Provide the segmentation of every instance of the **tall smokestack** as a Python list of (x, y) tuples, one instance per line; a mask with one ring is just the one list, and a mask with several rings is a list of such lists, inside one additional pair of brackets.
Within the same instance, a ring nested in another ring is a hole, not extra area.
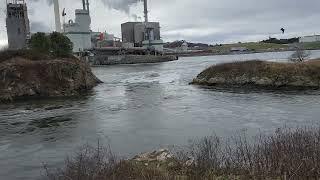
[(89, 6), (89, 0), (86, 0), (87, 9), (88, 13), (90, 13), (89, 10), (90, 9)]
[(148, 1), (146, 0), (144, 0), (144, 10), (145, 22), (148, 22)]
[(59, 4), (59, 0), (54, 0), (53, 3), (54, 3), (54, 7), (55, 21), (55, 26), (56, 28), (55, 27), (56, 32), (61, 32), (61, 26), (60, 15)]
[(82, 0), (83, 6), (83, 10), (86, 10), (85, 0)]

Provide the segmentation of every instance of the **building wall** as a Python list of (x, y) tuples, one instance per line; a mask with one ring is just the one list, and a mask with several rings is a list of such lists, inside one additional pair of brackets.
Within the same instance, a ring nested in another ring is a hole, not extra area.
[(140, 24), (136, 24), (134, 28), (134, 43), (142, 43), (140, 42), (144, 41), (145, 37), (144, 39), (145, 33), (145, 25), (142, 23), (138, 23)]
[(91, 19), (88, 11), (86, 10), (78, 9), (76, 10), (75, 11), (75, 23), (79, 25), (80, 26), (76, 29), (80, 32), (90, 32)]
[(158, 22), (148, 22), (145, 26), (145, 23), (139, 22), (128, 22), (121, 25), (122, 37), (122, 41), (125, 43), (129, 42), (130, 43), (141, 43), (145, 40), (144, 36), (145, 32), (145, 27), (153, 29), (153, 36), (152, 40), (159, 40), (161, 39), (160, 34), (160, 23)]
[(92, 48), (91, 33), (90, 29), (91, 19), (88, 11), (87, 10), (77, 9), (75, 12), (75, 20), (74, 22), (70, 20), (68, 24), (64, 24), (64, 28), (66, 36), (68, 37), (73, 44), (73, 52), (80, 52)]
[(303, 43), (310, 42), (316, 42), (320, 41), (320, 35), (316, 35), (312, 36), (309, 36), (301, 37), (299, 41), (299, 42)]
[(126, 22), (128, 23), (121, 24), (122, 40), (125, 43), (135, 43), (135, 33), (134, 31), (135, 25), (140, 23), (142, 22)]
[(161, 39), (160, 32), (160, 23), (158, 22), (148, 22), (147, 24), (147, 28), (152, 28), (153, 30), (153, 40), (159, 40)]
[(27, 44), (27, 39), (30, 38), (30, 31), (29, 22), (26, 4), (8, 4), (7, 7), (7, 15), (6, 22), (8, 39), (9, 49), (21, 49), (26, 48)]
[(85, 33), (69, 32), (71, 33), (66, 33), (66, 36), (72, 41), (73, 45), (73, 52), (80, 52), (85, 50), (90, 49), (92, 48), (91, 39), (91, 34), (89, 33)]

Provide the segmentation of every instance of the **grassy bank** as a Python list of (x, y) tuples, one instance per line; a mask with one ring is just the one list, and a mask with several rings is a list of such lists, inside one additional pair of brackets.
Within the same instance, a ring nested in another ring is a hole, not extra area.
[(244, 47), (251, 51), (262, 51), (260, 52), (274, 50), (283, 50), (288, 49), (288, 45), (276, 44), (272, 43), (254, 42), (247, 42), (249, 43), (245, 43), (227, 44), (223, 44), (220, 46), (215, 46), (210, 49), (214, 51), (225, 52), (229, 52), (231, 48), (236, 47)]
[(122, 180), (130, 179), (143, 180), (200, 179), (320, 179), (320, 128), (300, 128), (294, 129), (282, 128), (269, 135), (261, 134), (254, 137), (249, 137), (244, 133), (240, 133), (228, 139), (223, 139), (215, 135), (196, 140), (186, 148), (172, 151), (172, 156), (167, 156), (166, 160), (150, 159), (140, 160), (136, 159), (130, 160), (123, 160), (118, 158), (107, 148), (100, 147), (96, 148), (86, 146), (78, 152), (75, 156), (66, 160), (65, 167), (57, 171), (51, 172), (47, 169), (47, 178), (51, 180), (105, 180), (109, 179)]
[(69, 58), (74, 59), (76, 58), (72, 55), (65, 55), (61, 57), (56, 56), (51, 54), (46, 53), (42, 53), (35, 50), (3, 50), (1, 51), (0, 52), (0, 63), (11, 59), (14, 58), (21, 58), (34, 61), (45, 60), (50, 60), (58, 58)]
[(283, 63), (269, 62), (263, 61), (256, 60), (250, 61), (228, 63), (215, 65), (210, 67), (206, 69), (202, 72), (193, 80), (192, 84), (211, 85), (242, 85), (265, 86), (277, 88), (282, 87), (306, 87), (319, 88), (320, 80), (320, 61), (318, 60), (309, 61), (302, 63)]

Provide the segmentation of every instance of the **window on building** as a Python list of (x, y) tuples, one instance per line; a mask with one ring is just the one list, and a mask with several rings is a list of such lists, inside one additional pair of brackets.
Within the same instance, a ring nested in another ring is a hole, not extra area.
[(21, 34), (21, 30), (22, 29), (18, 28), (18, 34)]

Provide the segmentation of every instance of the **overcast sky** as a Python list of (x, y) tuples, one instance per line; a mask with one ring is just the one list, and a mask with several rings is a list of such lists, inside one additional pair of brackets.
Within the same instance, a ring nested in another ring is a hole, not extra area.
[[(283, 38), (307, 35), (320, 33), (320, 13), (319, 9), (320, 5), (320, 0), (149, 0), (150, 21), (160, 21), (162, 33), (162, 37), (165, 41), (184, 40), (195, 42), (201, 42), (213, 44), (218, 43), (223, 43), (253, 41), (265, 39), (270, 36), (279, 38)], [(127, 21), (132, 21), (143, 17), (143, 5), (137, 0), (90, 0), (91, 5), (92, 31), (106, 31), (120, 37), (120, 24)], [(53, 8), (49, 0), (27, 0), (29, 11), (29, 18), (31, 22), (31, 27), (33, 31), (50, 31), (54, 29)], [(67, 8), (67, 20), (74, 18), (74, 9), (82, 7), (81, 0), (60, 0), (60, 9)], [(6, 44), (5, 11), (5, 0), (1, 0), (0, 9), (1, 13), (0, 26), (0, 45)], [(281, 36), (280, 29), (283, 26), (286, 30), (286, 34)]]

